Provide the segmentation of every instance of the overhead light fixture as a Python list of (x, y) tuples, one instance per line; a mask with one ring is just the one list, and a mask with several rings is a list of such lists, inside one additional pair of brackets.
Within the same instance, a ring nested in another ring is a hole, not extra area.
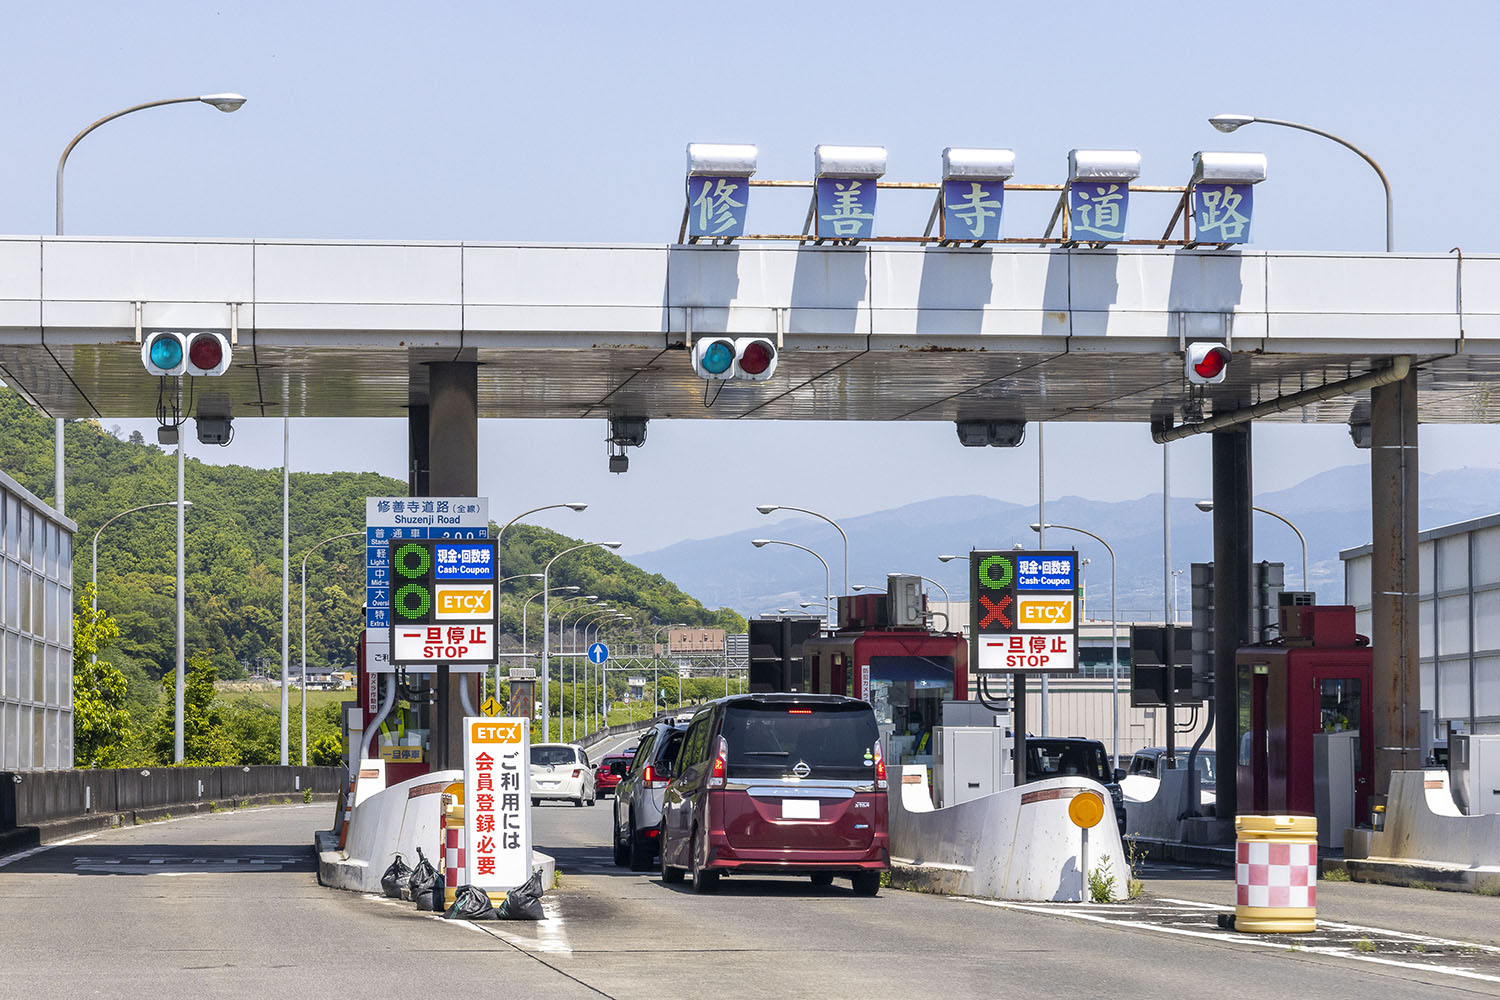
[(1239, 114), (1226, 114), (1214, 115), (1207, 120), (1217, 130), (1224, 133), (1231, 133), (1244, 125), (1257, 121), (1254, 116)]
[(247, 102), (247, 98), (241, 95), (233, 93), (223, 93), (201, 96), (196, 99), (203, 103), (211, 105), (222, 112), (229, 113), (236, 111)]

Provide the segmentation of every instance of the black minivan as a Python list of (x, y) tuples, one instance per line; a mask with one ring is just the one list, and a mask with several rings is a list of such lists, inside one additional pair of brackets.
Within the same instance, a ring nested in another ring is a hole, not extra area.
[(785, 693), (759, 693), (729, 697), (707, 704), (695, 714), (682, 742), (662, 804), (661, 867), (663, 881), (673, 884), (689, 873), (695, 891), (711, 891), (722, 872), (811, 876), (815, 884), (829, 885), (835, 877), (850, 877), (856, 894), (876, 895), (882, 872), (890, 869), (886, 772), (873, 711), (868, 703), (844, 696)]

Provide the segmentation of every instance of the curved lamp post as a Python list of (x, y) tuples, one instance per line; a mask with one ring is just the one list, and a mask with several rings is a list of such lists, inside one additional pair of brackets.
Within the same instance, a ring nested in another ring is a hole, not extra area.
[(1384, 188), (1386, 204), (1386, 252), (1394, 252), (1393, 211), (1393, 202), (1390, 184), (1385, 172), (1371, 156), (1352, 143), (1336, 135), (1309, 125), (1288, 121), (1238, 114), (1219, 114), (1208, 119), (1209, 124), (1221, 132), (1230, 133), (1247, 124), (1257, 123), (1286, 127), (1311, 133), (1338, 143), (1362, 158), (1376, 173)]
[[(108, 525), (130, 513), (151, 508), (169, 506), (178, 507), (178, 501), (168, 501), (148, 504), (127, 509), (118, 513), (107, 520), (97, 529), (93, 536), (91, 562), (91, 582), (93, 586), (93, 599), (91, 603), (91, 610), (97, 611), (97, 558), (99, 537)], [(194, 505), (192, 501), (182, 501), (182, 505), (187, 509)]]
[(501, 543), (506, 530), (520, 520), (533, 514), (552, 509), (567, 508), (577, 512), (585, 511), (589, 504), (582, 502), (565, 502), (545, 505), (525, 511), (513, 517), (500, 527), (496, 535), (496, 558), (497, 562), (496, 571), (499, 572), (499, 562), (501, 554)]
[(831, 575), (828, 564), (817, 552), (810, 548), (801, 544), (783, 540), (769, 539), (752, 539), (751, 544), (758, 548), (762, 548), (770, 544), (782, 545), (798, 549), (814, 556), (822, 564), (825, 571), (825, 599), (831, 603), (835, 596), (831, 594)]
[(325, 544), (340, 539), (365, 536), (363, 531), (343, 533), (326, 538), (316, 543), (305, 552), (301, 561), (301, 733), (301, 765), (305, 767), (307, 763), (307, 743), (306, 690), (307, 671), (306, 602), (307, 560), (312, 553)]
[[(1297, 536), (1301, 545), (1303, 590), (1308, 590), (1307, 545), (1306, 538), (1297, 526), (1283, 515), (1262, 507), (1252, 505), (1252, 510), (1268, 515), (1282, 522), (1292, 529)], [(1194, 504), (1200, 511), (1212, 513), (1214, 507), (1213, 500), (1199, 500)]]
[(1031, 524), (1032, 529), (1040, 534), (1043, 529), (1067, 530), (1083, 534), (1095, 540), (1105, 547), (1111, 559), (1111, 596), (1112, 680), (1112, 751), (1115, 767), (1119, 767), (1119, 680), (1117, 598), (1115, 553), (1111, 545), (1101, 537), (1088, 530), (1064, 524), (1051, 522), (1044, 524)]
[[(849, 594), (849, 543), (847, 535), (844, 530), (835, 520), (821, 513), (807, 509), (792, 506), (764, 504), (758, 505), (756, 509), (765, 516), (779, 510), (794, 511), (818, 518), (832, 525), (840, 533), (844, 546), (844, 592)], [(833, 595), (828, 595), (831, 602)]]

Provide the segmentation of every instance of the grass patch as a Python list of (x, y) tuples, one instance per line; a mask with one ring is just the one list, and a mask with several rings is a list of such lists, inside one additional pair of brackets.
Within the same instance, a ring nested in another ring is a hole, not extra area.
[(302, 798), (304, 804), (311, 804), (313, 801), (313, 791), (311, 788), (303, 789)]
[(554, 868), (554, 874), (552, 886), (552, 889), (556, 890), (561, 888), (563, 884), (563, 874), (560, 869)]
[(1354, 947), (1357, 952), (1366, 954), (1376, 952), (1376, 945), (1368, 939), (1359, 939), (1354, 943)]
[(1480, 895), (1493, 897), (1500, 896), (1500, 879), (1494, 878), (1487, 878), (1479, 881), (1475, 888), (1475, 892)]
[(1346, 869), (1340, 868), (1331, 869), (1319, 876), (1320, 881), (1329, 882), (1342, 882), (1346, 883), (1351, 881), (1351, 877)]
[(217, 801), (211, 801), (209, 804), (209, 812), (215, 814), (224, 811), (223, 807)]
[(883, 888), (889, 888), (892, 884), (892, 873), (890, 869), (885, 869), (880, 874), (879, 885)]
[(1096, 903), (1107, 903), (1113, 901), (1116, 883), (1116, 876), (1106, 869), (1111, 859), (1106, 855), (1100, 858), (1100, 866), (1093, 869), (1088, 873), (1087, 883), (1090, 899)]

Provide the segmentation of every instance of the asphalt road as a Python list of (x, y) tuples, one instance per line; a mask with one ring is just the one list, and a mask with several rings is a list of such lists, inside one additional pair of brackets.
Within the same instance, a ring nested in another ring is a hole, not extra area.
[(1446, 970), (1354, 949), (1324, 953), (1322, 945), (1211, 936), (1213, 903), (1223, 901), (1223, 878), (1183, 869), (1161, 870), (1146, 904), (1133, 907), (1015, 907), (889, 890), (872, 899), (854, 897), (847, 884), (818, 889), (805, 880), (734, 878), (708, 897), (612, 866), (608, 847), (609, 799), (592, 809), (550, 804), (534, 811), (537, 845), (557, 857), (562, 885), (547, 897), (547, 921), (467, 925), (416, 913), (412, 906), (317, 886), (310, 844), (314, 830), (330, 821), (330, 805), (260, 808), (117, 830), (17, 859), (0, 859), (0, 997), (310, 997), (429, 994), (551, 998), (700, 996), (765, 997), (1141, 997), (1197, 996), (1434, 998), (1500, 994), (1500, 977), (1485, 980), (1489, 952), (1477, 946), (1495, 934), (1500, 900), (1348, 884), (1325, 891), (1326, 906), (1377, 927), (1420, 926), (1437, 910), (1464, 911), (1470, 924), (1459, 938), (1477, 945), (1444, 958)]

